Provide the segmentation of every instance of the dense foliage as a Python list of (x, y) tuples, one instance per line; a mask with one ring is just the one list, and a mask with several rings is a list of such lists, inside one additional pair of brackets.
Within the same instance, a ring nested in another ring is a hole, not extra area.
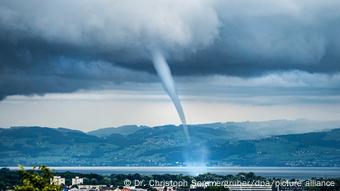
[(14, 185), (18, 185), (20, 182), (20, 174), (18, 172), (14, 171), (10, 171), (10, 170), (6, 168), (2, 168), (1, 170), (0, 168), (0, 190), (3, 191), (7, 189), (8, 188), (13, 188)]
[[(147, 182), (150, 180), (167, 181), (180, 181), (184, 180), (190, 182), (194, 179), (198, 181), (211, 180), (265, 180), (264, 177), (257, 176), (253, 173), (240, 173), (234, 176), (232, 175), (226, 175), (226, 176), (207, 173), (208, 174), (202, 174), (198, 176), (191, 176), (178, 174), (174, 175), (170, 174), (154, 175), (128, 174), (113, 174), (109, 175), (89, 174), (85, 174), (69, 172), (58, 172), (53, 175), (65, 177), (66, 181), (66, 185), (70, 185), (71, 179), (77, 176), (84, 178), (84, 184), (103, 185), (112, 185), (116, 187), (124, 186), (124, 180), (128, 179), (131, 180), (143, 180)], [(26, 171), (22, 170), (18, 171), (13, 171), (4, 168), (0, 170), (1, 185), (0, 190), (4, 190), (7, 188), (14, 188), (16, 185), (21, 184), (17, 189), (25, 190), (24, 184), (26, 188), (34, 185), (38, 187), (49, 186), (49, 177), (51, 177), (51, 172), (48, 168), (44, 167), (40, 167), (41, 171)], [(149, 188), (147, 184), (145, 188)], [(53, 189), (56, 187), (50, 187)]]
[(22, 166), (19, 172), (21, 175), (21, 184), (15, 187), (15, 191), (60, 191), (61, 187), (59, 186), (50, 184), (50, 180), (53, 176), (51, 171), (46, 167), (45, 166), (41, 166), (37, 168), (33, 168), (33, 171), (25, 171)]
[[(244, 181), (273, 181), (272, 179), (264, 178), (266, 177), (257, 176), (253, 173), (240, 173), (236, 175), (219, 175), (207, 173), (196, 176), (190, 176), (178, 174), (174, 175), (169, 174), (155, 175), (127, 174), (113, 174), (109, 175), (89, 174), (85, 174), (69, 172), (65, 172), (61, 173), (54, 173), (54, 175), (61, 176), (66, 178), (66, 185), (70, 185), (72, 177), (78, 176), (84, 178), (84, 184), (101, 185), (111, 185), (115, 187), (123, 187), (125, 179), (134, 180), (143, 180), (147, 182), (150, 180), (167, 181), (183, 181), (192, 182), (192, 180), (201, 181), (237, 181), (235, 180)], [(18, 171), (13, 171), (4, 168), (0, 170), (0, 190), (15, 189), (17, 191), (38, 191), (43, 190), (54, 191), (62, 189), (57, 186), (50, 185), (49, 179), (52, 175), (51, 171), (45, 167), (41, 167), (35, 171), (26, 171), (22, 170)], [(335, 181), (335, 187), (305, 187), (304, 190), (317, 191), (325, 190), (330, 191), (340, 190), (340, 178), (334, 178), (324, 179), (321, 178), (312, 180), (330, 180)], [(210, 191), (227, 191), (227, 188), (214, 186), (204, 189)], [(154, 190), (148, 185), (146, 185), (141, 187), (150, 190)], [(275, 179), (276, 181), (281, 179)]]

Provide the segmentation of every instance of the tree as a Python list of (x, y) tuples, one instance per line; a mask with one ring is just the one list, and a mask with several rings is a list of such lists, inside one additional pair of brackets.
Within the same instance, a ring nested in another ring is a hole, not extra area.
[(56, 185), (52, 185), (50, 184), (50, 180), (53, 176), (52, 172), (45, 166), (33, 167), (33, 171), (27, 171), (21, 166), (19, 171), (22, 177), (21, 180), (21, 185), (15, 187), (15, 191), (61, 191), (61, 187)]
[(15, 187), (12, 185), (17, 185), (19, 184), (19, 180), (20, 178), (18, 173), (14, 171), (12, 171), (7, 168), (4, 168), (0, 169), (0, 191), (4, 191), (7, 190), (12, 189)]

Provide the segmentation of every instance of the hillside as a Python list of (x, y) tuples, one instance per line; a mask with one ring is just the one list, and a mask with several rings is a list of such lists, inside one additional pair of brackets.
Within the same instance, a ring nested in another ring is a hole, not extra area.
[[(214, 129), (221, 129), (228, 133), (228, 139), (243, 140), (250, 140), (266, 138), (277, 135), (297, 134), (327, 130), (335, 129), (336, 128), (340, 128), (340, 121), (330, 121), (326, 122), (305, 120), (306, 119), (300, 119), (298, 120), (279, 120), (248, 122), (250, 121), (242, 122), (237, 122), (215, 123), (204, 124), (188, 125), (192, 130), (199, 127)], [(153, 128), (148, 126), (126, 125), (128, 126), (115, 127), (98, 129), (93, 131), (88, 132), (88, 134), (93, 135), (100, 137), (107, 137), (112, 134), (129, 135), (139, 130), (147, 128)]]
[(151, 128), (146, 126), (128, 125), (124, 125), (126, 126), (114, 127), (104, 128), (96, 130), (91, 131), (86, 134), (94, 135), (100, 137), (106, 137), (112, 135), (110, 134), (115, 134), (128, 135), (133, 133), (141, 129), (147, 128)]
[(99, 137), (87, 134), (83, 132), (60, 128), (58, 129), (42, 127), (14, 127), (7, 129), (0, 129), (0, 166), (32, 165), (43, 164), (53, 166), (74, 166), (81, 165), (85, 166), (100, 165), (181, 165), (188, 161), (195, 162), (204, 162), (212, 165), (270, 166), (340, 166), (340, 129), (336, 129), (319, 132), (269, 136), (255, 139), (236, 138), (235, 134), (224, 127), (219, 127), (215, 126), (193, 125), (188, 126), (192, 140), (192, 144), (187, 144), (181, 128), (170, 125), (152, 128), (143, 128), (127, 135), (115, 134), (104, 137)]

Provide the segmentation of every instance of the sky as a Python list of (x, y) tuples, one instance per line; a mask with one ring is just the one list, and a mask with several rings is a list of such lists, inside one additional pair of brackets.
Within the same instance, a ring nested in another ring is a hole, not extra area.
[(162, 87), (152, 63), (152, 54), (156, 51), (163, 54), (171, 69), (188, 123), (206, 123), (220, 121), (234, 121), (286, 119), (340, 120), (340, 11), (340, 2), (329, 0), (322, 1), (310, 0), (279, 0), (275, 1), (261, 0), (214, 0), (210, 1), (198, 0), (142, 0), (138, 1), (128, 0), (75, 0), (71, 2), (66, 0), (54, 1), (30, 0), (1, 0), (0, 8), (0, 127), (35, 125), (54, 127), (64, 127), (88, 131), (93, 129), (130, 124), (149, 125), (176, 124), (180, 123), (175, 109)]

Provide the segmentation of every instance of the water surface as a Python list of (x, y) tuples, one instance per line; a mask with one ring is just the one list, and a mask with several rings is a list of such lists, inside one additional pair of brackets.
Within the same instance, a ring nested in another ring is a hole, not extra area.
[[(336, 167), (129, 167), (107, 166), (102, 166), (98, 167), (49, 167), (57, 172), (66, 172), (66, 171), (82, 173), (110, 174), (132, 174), (136, 173), (148, 175), (155, 174), (175, 174), (192, 175), (196, 175), (206, 173), (210, 173), (222, 175), (237, 174), (241, 172), (252, 172), (258, 175), (266, 177), (289, 178), (299, 178), (326, 177), (340, 177), (340, 168)], [(9, 167), (13, 170), (18, 170), (18, 167)], [(31, 169), (30, 167), (26, 167), (26, 169)]]

